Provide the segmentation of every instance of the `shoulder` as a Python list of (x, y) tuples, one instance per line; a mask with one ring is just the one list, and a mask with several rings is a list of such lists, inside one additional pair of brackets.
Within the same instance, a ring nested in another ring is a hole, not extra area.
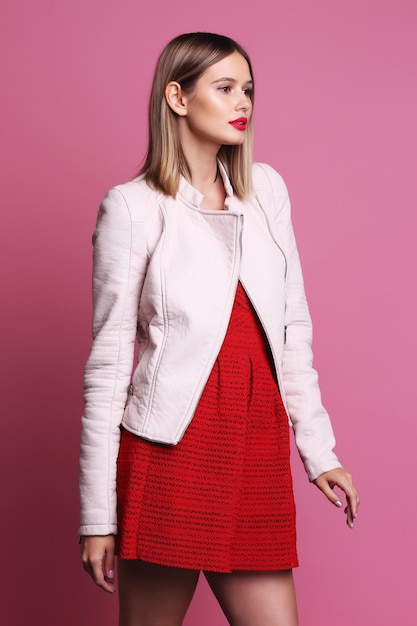
[(253, 163), (252, 178), (253, 192), (258, 203), (266, 213), (273, 216), (275, 220), (287, 218), (290, 212), (290, 206), (287, 188), (282, 176), (268, 164), (260, 163)]
[(255, 194), (265, 194), (272, 195), (275, 200), (280, 197), (287, 197), (288, 194), (286, 185), (281, 175), (276, 170), (266, 163), (254, 163), (252, 167), (252, 181)]
[(146, 182), (142, 175), (132, 180), (114, 187), (107, 192), (101, 204), (101, 210), (128, 214), (131, 220), (135, 222), (144, 221), (155, 212), (164, 197), (162, 193), (151, 188)]

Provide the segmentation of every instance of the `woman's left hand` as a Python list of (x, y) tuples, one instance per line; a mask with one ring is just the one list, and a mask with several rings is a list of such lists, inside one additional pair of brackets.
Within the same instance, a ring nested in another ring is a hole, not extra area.
[(354, 528), (354, 521), (357, 517), (359, 504), (359, 496), (353, 484), (351, 474), (342, 468), (336, 468), (320, 475), (313, 482), (326, 496), (330, 501), (338, 507), (342, 507), (343, 505), (336, 493), (333, 491), (334, 487), (339, 487), (344, 493), (346, 497), (347, 505), (344, 511), (347, 516), (347, 523), (350, 528)]

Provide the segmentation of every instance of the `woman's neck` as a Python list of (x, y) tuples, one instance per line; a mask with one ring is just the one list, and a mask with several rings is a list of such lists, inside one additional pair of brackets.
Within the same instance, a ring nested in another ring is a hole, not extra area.
[(191, 183), (204, 197), (200, 208), (207, 210), (223, 210), (226, 194), (222, 178), (218, 170), (217, 153), (208, 158), (206, 153), (200, 154), (198, 159), (190, 159), (189, 154), (184, 153), (191, 171)]
[(180, 125), (180, 138), (182, 150), (189, 167), (191, 175), (191, 185), (204, 195), (211, 192), (213, 186), (217, 184), (220, 177), (220, 182), (223, 183), (218, 171), (217, 156), (220, 146), (208, 141), (202, 141), (201, 138), (197, 138), (192, 134), (187, 126)]
[(194, 159), (185, 154), (186, 159), (190, 169), (191, 177), (191, 183), (198, 191), (204, 195), (209, 192), (218, 181), (219, 177), (217, 158), (217, 154), (208, 158), (203, 154), (199, 155), (198, 159)]

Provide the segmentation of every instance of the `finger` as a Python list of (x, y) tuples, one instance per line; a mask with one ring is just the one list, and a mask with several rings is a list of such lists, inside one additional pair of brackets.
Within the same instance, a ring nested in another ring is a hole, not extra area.
[(332, 486), (336, 486), (342, 490), (345, 494), (348, 506), (351, 512), (352, 518), (356, 518), (358, 513), (359, 499), (358, 493), (353, 485), (352, 481), (352, 477), (347, 471), (343, 474), (339, 475), (333, 483)]
[(314, 482), (332, 503), (339, 507), (343, 505), (333, 490), (336, 487), (340, 488), (344, 493), (346, 497), (347, 505), (344, 511), (346, 515), (346, 522), (350, 528), (354, 528), (354, 521), (358, 515), (359, 499), (358, 493), (353, 485), (351, 474), (342, 468), (336, 468), (335, 470), (331, 470), (322, 474)]
[(357, 518), (358, 514), (359, 499), (357, 494), (356, 493), (352, 496), (347, 496), (348, 509), (353, 520)]
[(354, 489), (354, 496), (351, 498), (349, 498), (349, 503), (351, 507), (353, 517), (355, 518), (357, 517), (359, 508), (360, 500), (358, 493)]
[(96, 560), (91, 563), (91, 568), (92, 572), (91, 575), (96, 585), (103, 589), (105, 591), (111, 593), (115, 592), (115, 587), (113, 583), (107, 581), (104, 575), (103, 566), (103, 560)]
[(323, 493), (328, 499), (332, 503), (339, 508), (343, 506), (338, 495), (334, 492), (332, 487), (328, 481), (325, 477), (319, 477), (315, 482), (316, 485)]
[(346, 522), (349, 527), (353, 529), (354, 527), (354, 520), (350, 506), (348, 504), (344, 510), (345, 513), (347, 517), (346, 518)]
[(351, 515), (352, 520), (356, 518), (358, 514), (359, 501), (359, 497), (357, 492), (353, 485), (349, 482), (341, 481), (338, 485), (344, 492), (346, 496), (347, 503), (347, 507), (350, 517)]
[(108, 584), (115, 586), (114, 585), (114, 552), (113, 550), (109, 550), (106, 554), (104, 564), (105, 575), (104, 577)]
[(347, 517), (347, 523), (350, 528), (354, 528), (354, 522), (358, 515), (359, 499), (358, 494), (352, 485), (352, 491), (346, 496), (347, 500), (347, 506), (345, 510)]

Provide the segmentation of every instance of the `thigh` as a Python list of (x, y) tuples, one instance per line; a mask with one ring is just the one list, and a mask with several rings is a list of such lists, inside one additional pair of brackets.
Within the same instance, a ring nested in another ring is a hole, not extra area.
[(231, 626), (297, 626), (298, 622), (295, 592), (293, 578), (291, 569), (286, 571), (260, 572), (234, 572), (230, 574), (222, 574), (210, 572), (205, 572), (205, 576), (223, 611)]
[(132, 560), (118, 559), (118, 577), (120, 616), (119, 626), (181, 626), (183, 620), (191, 601), (198, 581), (199, 571), (169, 567), (148, 563), (138, 560)]

